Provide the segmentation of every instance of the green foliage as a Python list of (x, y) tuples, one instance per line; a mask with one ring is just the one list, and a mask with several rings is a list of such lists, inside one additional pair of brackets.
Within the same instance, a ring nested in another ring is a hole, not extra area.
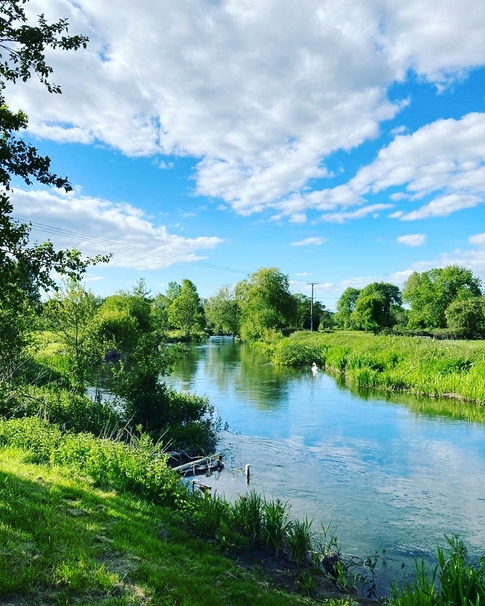
[(26, 451), (28, 460), (34, 463), (49, 463), (66, 466), (90, 477), (100, 486), (133, 493), (155, 501), (167, 504), (173, 504), (181, 498), (186, 498), (187, 490), (180, 482), (180, 477), (167, 467), (167, 457), (162, 443), (154, 443), (148, 435), (132, 436), (129, 441), (106, 438), (98, 438), (88, 433), (75, 434), (61, 431), (58, 426), (36, 418), (32, 417), (0, 421), (0, 446), (21, 448)]
[(44, 315), (48, 320), (52, 329), (56, 331), (64, 349), (66, 358), (65, 372), (74, 390), (83, 393), (89, 380), (93, 377), (93, 371), (101, 362), (102, 356), (95, 333), (94, 321), (98, 308), (97, 299), (78, 282), (71, 280), (65, 284), (64, 290), (57, 292), (47, 303), (44, 308)]
[(388, 336), (376, 336), (358, 332), (350, 333), (341, 332), (332, 334), (294, 333), (290, 338), (280, 340), (272, 350), (272, 359), (275, 363), (292, 365), (297, 361), (299, 365), (310, 367), (315, 360), (318, 351), (324, 352), (325, 370), (337, 373), (355, 386), (368, 387), (390, 391), (407, 391), (425, 396), (451, 397), (481, 404), (485, 402), (485, 348), (482, 341), (437, 341), (429, 339)]
[(0, 415), (7, 418), (37, 417), (59, 425), (65, 430), (77, 432), (87, 431), (97, 435), (115, 429), (120, 426), (119, 416), (108, 402), (95, 401), (89, 397), (64, 389), (50, 387), (41, 387), (27, 386), (21, 392), (17, 391), (14, 399), (10, 401), (6, 398), (0, 398)]
[(296, 301), (289, 291), (289, 279), (276, 268), (262, 268), (252, 274), (246, 279), (236, 284), (236, 296), (241, 312), (241, 320), (240, 335), (243, 340), (252, 341), (262, 338), (266, 329), (280, 329), (291, 325), (295, 317)]
[(239, 334), (240, 317), (240, 310), (234, 294), (229, 286), (222, 286), (215, 296), (211, 297), (205, 301), (204, 306), (205, 315), (207, 320), (208, 327), (213, 334), (220, 335), (235, 335)]
[(360, 292), (360, 290), (349, 286), (342, 294), (337, 303), (337, 311), (335, 318), (337, 325), (344, 329), (352, 329), (352, 324), (351, 317), (356, 305)]
[[(42, 604), (78, 604), (97, 606), (145, 606), (149, 604), (213, 606), (218, 604), (230, 606), (293, 606), (313, 603), (296, 594), (284, 592), (259, 571), (255, 573), (220, 555), (214, 544), (190, 535), (184, 522), (176, 519), (174, 509), (155, 505), (130, 494), (98, 489), (85, 475), (81, 476), (68, 469), (24, 464), (19, 450), (0, 451), (0, 538), (4, 557), (0, 558), (0, 602), (25, 606), (38, 606)], [(194, 498), (194, 503), (204, 503), (204, 499)]]
[(302, 521), (298, 520), (292, 520), (287, 529), (287, 542), (291, 559), (298, 564), (302, 564), (306, 561), (308, 556), (312, 552), (314, 534), (311, 528), (312, 522), (306, 518)]
[(475, 297), (467, 299), (454, 301), (446, 308), (445, 313), (447, 324), (450, 329), (464, 335), (468, 338), (483, 338), (485, 335), (485, 297)]
[(288, 504), (278, 499), (272, 501), (264, 501), (263, 504), (264, 519), (263, 536), (264, 543), (266, 547), (273, 551), (276, 556), (278, 556), (284, 544), (290, 524), (288, 517)]
[(203, 308), (195, 285), (189, 279), (184, 279), (181, 284), (180, 291), (174, 297), (168, 309), (169, 320), (171, 325), (182, 330), (187, 338), (190, 336), (191, 332), (199, 330), (205, 326), (205, 317)]
[(446, 553), (441, 547), (437, 547), (438, 564), (431, 574), (427, 572), (422, 561), (419, 564), (416, 560), (416, 576), (413, 584), (409, 584), (404, 588), (395, 587), (393, 593), (392, 606), (479, 606), (485, 602), (485, 586), (484, 582), (485, 564), (484, 556), (476, 566), (467, 560), (467, 550), (465, 545), (457, 535), (446, 537), (449, 546)]
[(56, 289), (53, 272), (77, 278), (81, 277), (89, 264), (107, 260), (107, 256), (83, 260), (78, 250), (55, 251), (51, 241), (31, 246), (29, 241), (30, 227), (14, 220), (11, 215), (13, 209), (8, 196), (12, 178), (17, 177), (29, 185), (36, 181), (46, 185), (52, 185), (69, 191), (71, 187), (68, 180), (51, 172), (49, 158), (40, 156), (35, 148), (16, 134), (27, 128), (27, 117), (22, 111), (12, 112), (6, 102), (6, 90), (19, 80), (26, 81), (35, 74), (50, 92), (58, 93), (61, 89), (49, 80), (53, 70), (46, 61), (46, 54), (52, 49), (75, 50), (86, 45), (87, 38), (83, 36), (67, 36), (68, 22), (64, 19), (50, 25), (41, 14), (34, 25), (29, 23), (24, 8), (25, 0), (6, 0), (0, 6), (0, 188), (0, 294), (0, 366), (3, 370), (2, 380), (10, 380), (23, 362), (26, 347), (30, 341), (31, 329), (35, 326), (34, 315), (39, 305), (40, 291)]
[(261, 545), (263, 541), (264, 516), (263, 511), (263, 505), (264, 501), (260, 494), (253, 490), (251, 490), (246, 494), (238, 497), (232, 507), (231, 516), (231, 521), (234, 528), (249, 539), (251, 546), (254, 547)]
[(360, 293), (357, 298), (354, 309), (350, 318), (351, 325), (357, 328), (374, 331), (384, 327), (391, 327), (397, 322), (396, 315), (401, 308), (401, 295), (398, 287), (388, 283), (380, 282), (367, 285)]
[(408, 278), (403, 289), (403, 300), (411, 305), (409, 316), (409, 327), (414, 328), (446, 328), (446, 310), (454, 301), (463, 301), (482, 296), (482, 285), (481, 280), (475, 277), (470, 270), (456, 266), (448, 266), (444, 268), (432, 269), (426, 272), (419, 273), (415, 272)]
[(315, 362), (321, 368), (325, 368), (327, 347), (321, 343), (311, 342), (302, 342), (292, 337), (282, 339), (277, 342), (273, 350), (272, 357), (272, 361), (276, 364), (284, 366), (297, 367), (307, 366)]

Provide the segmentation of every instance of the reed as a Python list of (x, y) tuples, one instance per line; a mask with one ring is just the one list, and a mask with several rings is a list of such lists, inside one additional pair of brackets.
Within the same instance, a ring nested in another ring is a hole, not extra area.
[(268, 548), (278, 556), (284, 544), (286, 538), (290, 523), (288, 519), (288, 504), (283, 502), (279, 499), (272, 501), (265, 501), (263, 505), (264, 515), (264, 526), (263, 530), (265, 545)]
[(312, 552), (314, 534), (311, 527), (312, 523), (307, 517), (303, 521), (295, 520), (290, 523), (287, 529), (287, 541), (291, 559), (298, 564), (302, 564), (307, 560), (308, 554)]
[(379, 336), (363, 333), (340, 332), (329, 334), (307, 333), (296, 333), (279, 341), (273, 348), (272, 361), (276, 364), (292, 366), (311, 366), (319, 354), (320, 365), (330, 372), (340, 375), (352, 385), (388, 391), (404, 391), (429, 397), (447, 397), (485, 405), (485, 341), (437, 341), (415, 337)]

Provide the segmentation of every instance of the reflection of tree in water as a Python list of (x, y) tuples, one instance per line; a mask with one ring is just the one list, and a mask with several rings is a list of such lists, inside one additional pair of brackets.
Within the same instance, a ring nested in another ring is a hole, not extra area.
[(260, 409), (276, 409), (288, 402), (289, 383), (296, 372), (292, 369), (275, 366), (269, 363), (268, 359), (252, 348), (246, 345), (241, 345), (240, 352), (240, 368), (235, 379), (235, 390), (244, 393)]
[(431, 418), (449, 418), (465, 420), (471, 422), (485, 424), (485, 407), (452, 398), (433, 398), (402, 392), (386, 392), (353, 385), (340, 376), (335, 383), (339, 389), (346, 390), (366, 401), (375, 401), (375, 400), (387, 402), (391, 405), (399, 404), (404, 406), (412, 411), (419, 416), (424, 415)]
[(201, 355), (200, 348), (190, 347), (186, 347), (177, 360), (173, 365), (173, 370), (180, 379), (180, 387), (184, 390), (192, 390), (199, 360)]
[(241, 344), (231, 338), (212, 338), (207, 344), (200, 346), (191, 346), (181, 360), (175, 365), (174, 370), (181, 381), (181, 387), (185, 390), (194, 390), (197, 380), (196, 374), (201, 371), (216, 387), (221, 394), (228, 394), (232, 391), (243, 394), (260, 409), (275, 409), (288, 400), (288, 383), (295, 373), (292, 369), (281, 368), (271, 365), (267, 358), (248, 345)]

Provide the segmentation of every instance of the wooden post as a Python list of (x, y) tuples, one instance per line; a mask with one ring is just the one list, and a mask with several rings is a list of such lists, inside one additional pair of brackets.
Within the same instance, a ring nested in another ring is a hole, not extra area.
[(245, 467), (245, 473), (246, 483), (249, 483), (250, 479), (250, 467), (248, 463)]

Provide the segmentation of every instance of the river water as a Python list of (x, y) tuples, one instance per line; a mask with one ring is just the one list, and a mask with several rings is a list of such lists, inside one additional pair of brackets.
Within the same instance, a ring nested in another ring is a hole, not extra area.
[[(319, 372), (314, 376), (310, 369), (299, 370), (276, 368), (257, 352), (228, 338), (212, 338), (202, 345), (191, 346), (188, 354), (177, 363), (167, 383), (181, 390), (208, 396), (227, 427), (222, 433), (219, 447), (227, 467), (221, 472), (203, 480), (231, 501), (251, 488), (272, 499), (280, 498), (291, 506), (291, 518), (312, 518), (314, 530), (329, 523), (337, 535), (343, 554), (365, 556), (378, 553), (379, 592), (388, 594), (390, 582), (408, 577), (414, 569), (414, 558), (422, 558), (433, 564), (437, 545), (446, 546), (445, 535), (458, 533), (466, 544), (471, 556), (478, 557), (485, 551), (485, 424), (452, 418), (435, 410), (432, 414), (420, 412), (419, 402), (410, 397), (354, 393), (327, 374)], [(244, 470), (250, 464), (250, 483), (246, 482)]]

